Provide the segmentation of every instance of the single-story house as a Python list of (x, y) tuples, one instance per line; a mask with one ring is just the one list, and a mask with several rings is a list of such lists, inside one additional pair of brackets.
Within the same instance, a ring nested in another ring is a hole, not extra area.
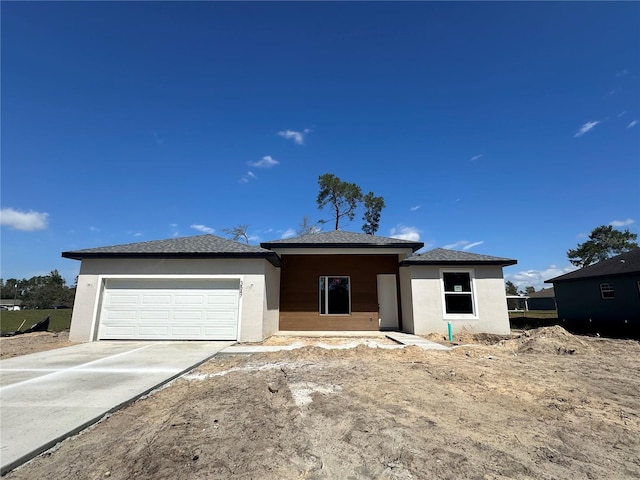
[(18, 299), (0, 299), (0, 308), (3, 309), (11, 311), (17, 311), (21, 310), (22, 302), (22, 300)]
[(81, 260), (70, 337), (71, 341), (90, 341), (104, 339), (180, 339), (260, 341), (278, 331), (341, 330), (400, 330), (417, 334), (447, 331), (447, 323), (451, 321), (455, 331), (464, 328), (470, 331), (504, 334), (509, 331), (502, 267), (515, 264), (516, 260), (442, 249), (416, 254), (424, 243), (342, 231), (332, 231), (263, 243), (259, 246), (250, 246), (211, 235), (204, 235), (63, 252), (62, 257)]
[(550, 287), (536, 292), (530, 293), (527, 300), (528, 310), (556, 310), (556, 305), (554, 288)]
[(568, 327), (578, 331), (639, 337), (640, 333), (640, 247), (630, 251), (546, 281), (545, 283), (553, 283), (559, 319), (566, 322)]

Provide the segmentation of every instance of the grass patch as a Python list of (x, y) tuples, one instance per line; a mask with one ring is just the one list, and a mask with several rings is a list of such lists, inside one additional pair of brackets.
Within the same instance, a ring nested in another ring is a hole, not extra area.
[(45, 319), (48, 315), (50, 318), (49, 331), (61, 331), (70, 329), (72, 309), (36, 309), (34, 310), (6, 311), (0, 311), (0, 331), (4, 333), (16, 331), (25, 319), (26, 321), (21, 330), (25, 330), (39, 321)]

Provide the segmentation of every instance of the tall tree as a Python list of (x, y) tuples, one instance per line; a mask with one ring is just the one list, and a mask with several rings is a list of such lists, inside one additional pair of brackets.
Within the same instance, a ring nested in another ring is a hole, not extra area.
[(531, 294), (536, 292), (534, 291), (536, 291), (534, 286), (527, 286), (525, 289), (525, 293), (526, 295), (530, 295)]
[(249, 242), (249, 239), (247, 234), (247, 230), (249, 226), (248, 224), (241, 224), (243, 225), (238, 225), (234, 227), (228, 228), (223, 228), (222, 231), (230, 237), (234, 241), (238, 241), (243, 240), (248, 246)]
[(637, 234), (631, 233), (628, 229), (624, 231), (615, 230), (612, 226), (603, 225), (595, 228), (590, 234), (588, 240), (578, 245), (576, 249), (571, 249), (567, 251), (567, 255), (570, 262), (574, 265), (580, 267), (584, 267), (611, 257), (628, 251), (638, 247), (637, 238)]
[(332, 209), (335, 221), (335, 230), (339, 230), (339, 223), (342, 218), (346, 218), (352, 221), (355, 216), (355, 212), (359, 204), (362, 200), (362, 192), (360, 187), (354, 183), (345, 182), (341, 180), (335, 175), (327, 173), (320, 176), (318, 181), (320, 189), (317, 199), (318, 208), (321, 209), (328, 205)]
[(302, 223), (299, 225), (299, 229), (296, 232), (298, 236), (303, 236), (311, 234), (319, 233), (322, 229), (316, 225), (310, 223), (309, 217), (305, 216), (304, 215)]
[(377, 197), (370, 191), (366, 196), (365, 194), (363, 201), (365, 209), (363, 219), (365, 223), (362, 228), (363, 232), (374, 236), (379, 227), (381, 211), (385, 206), (383, 197)]
[(505, 284), (505, 291), (507, 295), (519, 295), (519, 292), (517, 287), (514, 283), (510, 281), (506, 281)]

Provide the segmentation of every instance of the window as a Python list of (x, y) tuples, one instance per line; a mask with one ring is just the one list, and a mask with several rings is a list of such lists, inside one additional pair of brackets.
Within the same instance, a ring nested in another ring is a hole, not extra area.
[(613, 284), (609, 283), (602, 283), (601, 285), (600, 283), (601, 298), (604, 299), (615, 299), (615, 293), (614, 289)]
[(475, 315), (473, 292), (472, 271), (467, 271), (445, 272), (442, 272), (442, 279), (444, 299), (444, 306), (445, 316)]
[(320, 314), (325, 315), (339, 315), (350, 314), (350, 279), (346, 276), (320, 276)]

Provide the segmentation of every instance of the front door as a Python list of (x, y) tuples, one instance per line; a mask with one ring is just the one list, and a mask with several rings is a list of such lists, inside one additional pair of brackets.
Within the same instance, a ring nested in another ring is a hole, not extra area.
[(377, 289), (379, 309), (379, 328), (382, 330), (395, 330), (399, 329), (396, 274), (377, 274)]

